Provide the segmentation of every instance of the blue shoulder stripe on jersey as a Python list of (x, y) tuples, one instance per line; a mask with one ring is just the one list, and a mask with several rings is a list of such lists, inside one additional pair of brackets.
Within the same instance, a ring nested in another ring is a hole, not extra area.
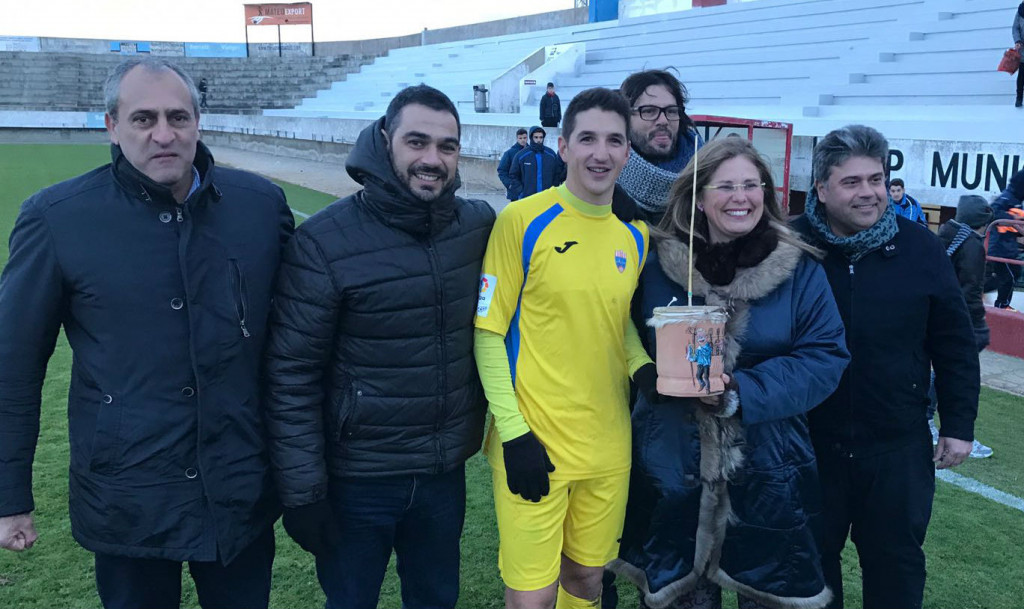
[(519, 326), (522, 298), (529, 272), (530, 261), (537, 242), (542, 232), (563, 210), (562, 206), (556, 203), (531, 221), (524, 233), (522, 248), (523, 279), (518, 298), (516, 309), (505, 338), (506, 350), (509, 362), (513, 386), (514, 388), (516, 381), (516, 369), (520, 345), (520, 333)]
[(638, 252), (638, 269), (642, 267), (644, 252), (644, 240), (641, 231), (631, 224), (626, 222), (622, 222), (631, 232), (634, 238)]

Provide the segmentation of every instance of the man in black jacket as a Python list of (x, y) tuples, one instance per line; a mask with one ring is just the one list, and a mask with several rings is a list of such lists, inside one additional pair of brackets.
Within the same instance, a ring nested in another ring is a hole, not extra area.
[(299, 545), (316, 556), (318, 575), (330, 608), (375, 608), (389, 557), (396, 551), (404, 607), (454, 607), (459, 592), (459, 544), (465, 511), (464, 463), (481, 445), (486, 404), (473, 360), (473, 322), (479, 294), (480, 267), (495, 213), (486, 203), (457, 198), (460, 125), (456, 108), (443, 93), (424, 84), (402, 90), (390, 104), (384, 117), (362, 131), (347, 161), (347, 171), (364, 189), (323, 209), (300, 226), (285, 253), (275, 297), (266, 361), (268, 387), (266, 407), (272, 464), (284, 509), (284, 528)]
[[(42, 383), (61, 325), (74, 354), (68, 401), (70, 445), (70, 515), (73, 538), (95, 554), (95, 575), (100, 598), (106, 608), (177, 607), (180, 601), (181, 563), (187, 561), (203, 607), (267, 607), (274, 550), (273, 523), (279, 513), (268, 470), (260, 405), (259, 371), (273, 283), (283, 245), (293, 230), (293, 220), (282, 191), (265, 179), (240, 171), (215, 167), (210, 151), (198, 141), (199, 102), (195, 84), (181, 69), (161, 59), (131, 59), (116, 67), (105, 84), (107, 126), (112, 144), (112, 163), (37, 193), (25, 202), (10, 238), (10, 258), (0, 281), (0, 546), (16, 551), (30, 548), (36, 539), (32, 515), (32, 462), (38, 434)], [(72, 599), (54, 599), (55, 605), (71, 605)]]
[[(824, 520), (822, 549), (825, 577), (835, 596), (832, 606), (843, 606), (840, 553), (850, 533), (859, 553), (863, 579), (863, 606), (867, 609), (890, 607), (921, 607), (925, 576), (925, 558), (922, 547), (931, 512), (935, 470), (957, 466), (970, 454), (980, 383), (979, 363), (971, 324), (955, 274), (938, 240), (925, 228), (894, 213), (886, 196), (885, 175), (888, 147), (884, 136), (869, 127), (853, 125), (829, 133), (815, 147), (812, 160), (816, 186), (808, 196), (805, 214), (795, 223), (806, 239), (826, 252), (823, 264), (844, 322), (852, 360), (835, 393), (809, 415), (822, 486)], [(926, 421), (930, 368), (934, 368), (942, 430), (933, 452)]]
[(562, 114), (559, 96), (555, 92), (555, 87), (552, 82), (548, 82), (546, 88), (546, 92), (542, 97), (540, 101), (540, 108), (539, 117), (542, 126), (552, 128), (557, 128), (562, 118)]

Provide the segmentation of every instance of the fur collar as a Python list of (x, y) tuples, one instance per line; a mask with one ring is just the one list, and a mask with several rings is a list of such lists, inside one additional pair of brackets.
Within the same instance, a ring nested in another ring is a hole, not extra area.
[[(756, 300), (769, 294), (792, 275), (804, 252), (781, 236), (793, 233), (790, 229), (772, 221), (771, 226), (779, 233), (780, 239), (776, 248), (760, 263), (751, 267), (737, 269), (733, 282), (720, 286), (711, 286), (695, 268), (693, 293), (707, 298), (713, 292), (728, 301), (747, 301)], [(687, 282), (689, 256), (687, 243), (674, 239), (659, 239), (656, 243), (662, 269), (671, 280), (685, 287)]]

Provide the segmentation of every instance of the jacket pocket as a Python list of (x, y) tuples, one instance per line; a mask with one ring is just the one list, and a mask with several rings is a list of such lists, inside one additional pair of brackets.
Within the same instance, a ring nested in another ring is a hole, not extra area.
[(342, 393), (338, 401), (337, 415), (334, 435), (336, 441), (340, 441), (344, 439), (352, 436), (356, 429), (356, 416), (358, 412), (359, 401), (362, 396), (362, 390), (358, 389), (355, 384), (351, 384)]
[(103, 474), (113, 474), (120, 468), (122, 450), (122, 428), (124, 408), (117, 395), (106, 394), (101, 397), (96, 417), (90, 455), (90, 471)]
[(245, 276), (237, 259), (229, 259), (229, 278), (231, 294), (233, 300), (233, 304), (241, 334), (243, 338), (250, 338), (250, 333), (246, 325), (247, 321), (248, 307), (247, 290)]

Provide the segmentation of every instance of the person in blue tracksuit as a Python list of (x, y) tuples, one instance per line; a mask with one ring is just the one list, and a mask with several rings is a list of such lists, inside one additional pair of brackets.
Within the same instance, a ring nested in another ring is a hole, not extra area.
[(509, 173), (513, 159), (518, 153), (527, 147), (528, 140), (528, 131), (524, 128), (519, 128), (516, 133), (517, 140), (502, 156), (498, 165), (497, 171), (499, 179), (506, 190), (506, 198), (512, 200), (510, 188), (512, 183)]
[(566, 175), (566, 166), (557, 153), (544, 145), (546, 133), (542, 127), (532, 126), (529, 132), (530, 144), (515, 156), (511, 164), (509, 175), (511, 184), (509, 188), (510, 200), (515, 201), (564, 183)]

